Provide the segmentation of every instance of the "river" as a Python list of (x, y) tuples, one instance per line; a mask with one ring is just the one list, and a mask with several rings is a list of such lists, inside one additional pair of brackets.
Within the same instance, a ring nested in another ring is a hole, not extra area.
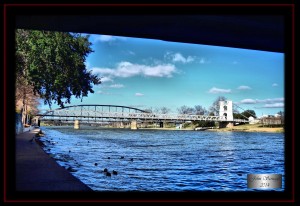
[[(83, 127), (79, 130), (75, 130), (71, 127), (44, 127), (40, 128), (47, 134), (40, 140), (46, 145), (42, 148), (62, 166), (70, 170), (72, 174), (95, 191), (250, 191), (255, 189), (247, 189), (247, 174), (282, 174), (283, 179), (282, 188), (272, 190), (284, 191), (284, 133), (266, 133), (191, 131), (138, 130), (120, 129), (102, 129), (90, 127)], [(103, 171), (106, 167), (109, 172), (117, 171), (116, 175), (107, 176)]]

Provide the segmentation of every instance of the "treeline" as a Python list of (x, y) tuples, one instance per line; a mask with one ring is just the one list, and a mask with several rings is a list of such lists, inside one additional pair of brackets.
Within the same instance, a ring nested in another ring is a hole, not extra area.
[(26, 123), (25, 117), (36, 114), (38, 105), (43, 102), (51, 107), (52, 101), (63, 108), (65, 103), (70, 103), (71, 97), (74, 96), (81, 99), (90, 93), (94, 93), (92, 86), (102, 83), (99, 78), (86, 69), (85, 62), (87, 55), (93, 52), (91, 48), (91, 44), (88, 40), (89, 36), (73, 33), (29, 30), (17, 29), (16, 32), (15, 50), (16, 68), (16, 89), (15, 93), (16, 101), (16, 111), (22, 114), (22, 123)]

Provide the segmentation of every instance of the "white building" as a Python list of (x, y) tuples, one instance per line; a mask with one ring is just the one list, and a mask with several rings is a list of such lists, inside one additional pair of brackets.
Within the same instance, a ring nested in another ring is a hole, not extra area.
[(249, 120), (249, 124), (255, 124), (259, 123), (260, 120), (259, 119), (255, 119), (255, 118), (251, 116), (247, 119)]
[(232, 101), (228, 100), (224, 101), (219, 101), (219, 116), (227, 120), (232, 121), (233, 121), (233, 106)]

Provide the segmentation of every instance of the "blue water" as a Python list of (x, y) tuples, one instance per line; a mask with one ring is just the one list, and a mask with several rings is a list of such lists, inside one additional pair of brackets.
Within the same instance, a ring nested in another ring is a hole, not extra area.
[[(40, 127), (47, 135), (41, 139), (45, 145), (44, 150), (55, 159), (62, 166), (66, 168), (72, 167), (71, 173), (95, 191), (250, 191), (254, 189), (247, 189), (247, 174), (283, 174), (283, 187), (275, 191), (284, 191), (284, 133), (278, 133), (219, 132), (203, 131), (168, 131), (146, 130), (110, 129), (98, 129), (87, 127), (76, 131), (71, 127)], [(117, 171), (118, 175), (107, 176), (103, 173), (104, 168)]]

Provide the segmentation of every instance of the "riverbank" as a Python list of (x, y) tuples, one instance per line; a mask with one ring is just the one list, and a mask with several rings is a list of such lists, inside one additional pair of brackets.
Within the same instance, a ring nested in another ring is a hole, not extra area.
[(16, 191), (92, 191), (87, 185), (83, 184), (80, 180), (76, 178), (71, 174), (64, 168), (57, 164), (57, 162), (44, 152), (37, 142), (34, 137), (40, 130), (38, 127), (33, 129), (16, 135)]
[(206, 130), (209, 131), (225, 132), (229, 132), (236, 131), (241, 132), (269, 132), (278, 133), (282, 133), (284, 132), (284, 128), (282, 127), (262, 127), (262, 125), (258, 124), (246, 124), (244, 125), (238, 125), (231, 128), (227, 128), (211, 129)]
[(140, 130), (170, 130), (185, 131), (192, 131), (195, 129), (191, 128), (180, 128), (182, 129), (174, 128), (137, 128)]
[[(231, 128), (222, 128), (206, 129), (205, 131), (227, 132), (232, 132), (236, 131), (241, 132), (267, 132), (282, 133), (284, 132), (284, 128), (282, 127), (262, 127), (262, 125), (260, 124), (247, 124), (243, 125), (238, 125)], [(188, 131), (192, 131), (195, 129), (193, 128), (184, 128), (180, 129), (176, 128), (140, 128), (138, 129), (151, 130), (169, 130)]]

